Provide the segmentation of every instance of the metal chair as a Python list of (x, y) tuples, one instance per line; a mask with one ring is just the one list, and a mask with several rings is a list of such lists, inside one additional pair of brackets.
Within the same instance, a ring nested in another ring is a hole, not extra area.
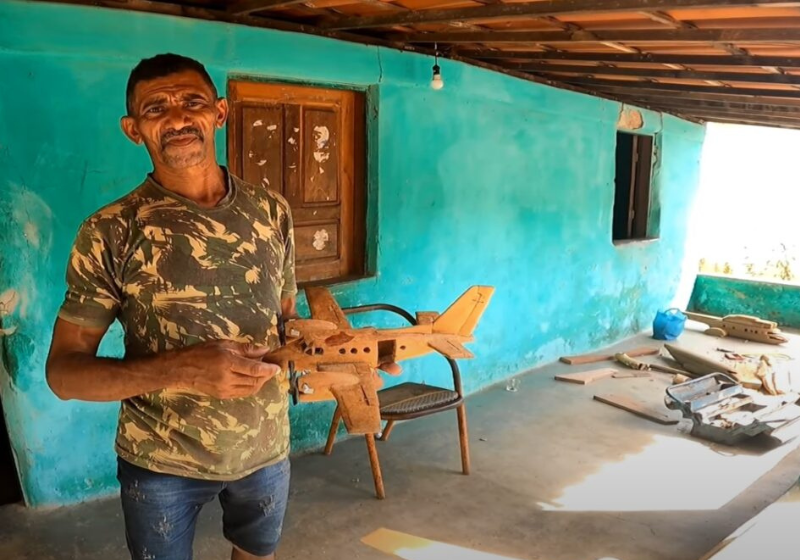
[[(467, 476), (470, 472), (470, 464), (467, 423), (465, 405), (460, 373), (457, 363), (452, 359), (442, 356), (449, 363), (453, 378), (453, 389), (444, 388), (411, 382), (407, 382), (378, 391), (381, 419), (387, 422), (379, 438), (382, 441), (387, 441), (394, 426), (397, 421), (413, 419), (453, 409), (457, 410), (462, 466), (462, 472)], [(416, 325), (417, 321), (410, 313), (399, 307), (386, 304), (372, 304), (347, 308), (343, 308), (345, 315), (352, 315), (376, 311), (388, 311), (401, 316), (412, 325)], [(366, 438), (377, 498), (383, 499), (385, 494), (382, 476), (378, 458), (374, 434), (366, 434)], [(324, 453), (326, 456), (331, 454), (341, 418), (338, 406), (333, 417)]]

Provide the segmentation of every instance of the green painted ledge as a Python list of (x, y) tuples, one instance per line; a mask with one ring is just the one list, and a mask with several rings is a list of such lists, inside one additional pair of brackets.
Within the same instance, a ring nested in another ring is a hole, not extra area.
[(784, 283), (749, 280), (713, 275), (698, 275), (689, 304), (689, 310), (719, 316), (729, 314), (747, 314), (778, 322), (780, 326), (800, 328), (800, 285)]

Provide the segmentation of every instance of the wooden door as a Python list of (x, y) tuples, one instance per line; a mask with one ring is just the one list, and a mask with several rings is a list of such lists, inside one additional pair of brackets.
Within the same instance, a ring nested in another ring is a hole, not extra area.
[(228, 161), (232, 173), (251, 183), (261, 184), (282, 194), (290, 204), (294, 221), (296, 249), (296, 274), (299, 283), (315, 283), (357, 277), (364, 274), (365, 210), (364, 158), (364, 95), (352, 91), (323, 89), (290, 85), (232, 81), (229, 85), (231, 112), (228, 128)]

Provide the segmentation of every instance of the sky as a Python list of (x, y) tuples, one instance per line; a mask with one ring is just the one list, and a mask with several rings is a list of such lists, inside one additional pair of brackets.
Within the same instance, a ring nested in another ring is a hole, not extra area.
[(775, 266), (768, 266), (767, 261), (788, 260), (796, 283), (800, 283), (800, 130), (792, 130), (752, 126), (709, 123), (701, 161), (700, 188), (692, 211), (690, 227), (691, 253), (705, 258), (707, 267), (730, 265), (734, 275), (748, 277), (745, 263), (750, 262), (756, 272), (768, 269), (774, 272)]

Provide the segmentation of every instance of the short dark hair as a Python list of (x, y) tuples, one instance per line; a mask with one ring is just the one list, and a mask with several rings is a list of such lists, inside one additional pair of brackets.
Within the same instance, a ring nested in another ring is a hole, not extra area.
[(163, 53), (147, 59), (142, 59), (132, 71), (127, 82), (126, 95), (126, 107), (129, 115), (133, 115), (133, 96), (136, 85), (140, 82), (163, 77), (176, 73), (187, 71), (196, 71), (211, 88), (216, 98), (217, 90), (211, 78), (203, 65), (194, 59), (171, 53)]

